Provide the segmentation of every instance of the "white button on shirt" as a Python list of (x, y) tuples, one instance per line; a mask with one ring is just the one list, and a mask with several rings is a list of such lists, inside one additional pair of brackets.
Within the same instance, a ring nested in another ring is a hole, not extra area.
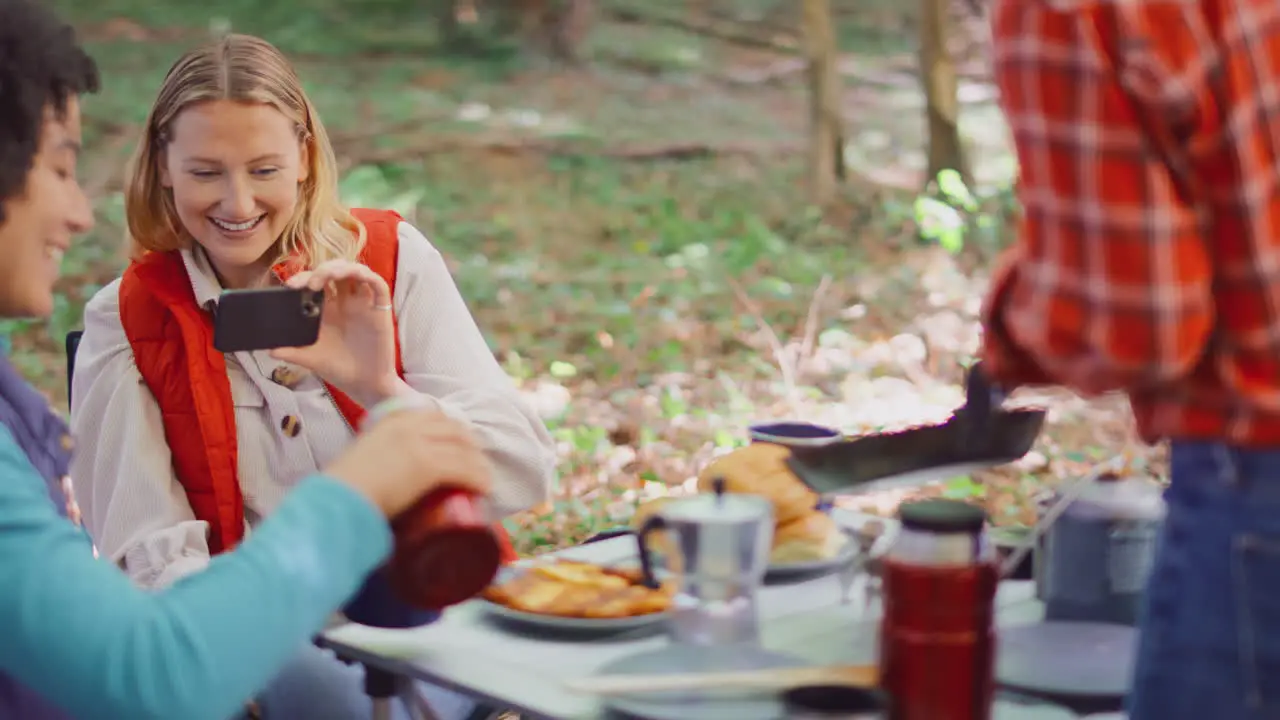
[[(78, 443), (71, 474), (84, 521), (102, 556), (119, 563), (141, 586), (162, 587), (208, 563), (207, 524), (196, 520), (172, 468), (158, 405), (138, 372), (119, 317), (118, 280), (99, 291), (85, 309), (85, 333), (78, 350), (72, 392), (72, 431)], [(554, 445), (544, 425), (495, 360), (458, 291), (439, 252), (412, 226), (402, 221), (394, 299), (406, 383), (437, 401), (442, 411), (469, 424), (495, 467), (493, 507), (500, 516), (532, 507), (548, 499), (554, 476)], [(226, 354), (237, 428), (239, 477), (249, 526), (272, 512), (298, 480), (330, 464), (354, 435), (317, 375), (293, 366), (292, 388), (271, 378), (283, 364), (261, 351)], [(182, 251), (197, 301), (205, 308), (214, 307), (222, 289), (201, 251)]]

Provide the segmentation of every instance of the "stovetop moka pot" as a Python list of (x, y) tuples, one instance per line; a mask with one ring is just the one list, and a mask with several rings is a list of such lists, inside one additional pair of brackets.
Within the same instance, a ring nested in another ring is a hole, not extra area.
[(714, 481), (714, 492), (680, 499), (670, 503), (646, 521), (637, 533), (638, 549), (646, 584), (657, 588), (658, 580), (649, 540), (654, 533), (666, 533), (668, 540), (668, 570), (678, 575), (678, 590), (673, 602), (671, 633), (674, 641), (699, 645), (718, 645), (738, 643), (757, 643), (759, 638), (756, 596), (767, 568), (774, 526), (773, 506), (761, 496), (725, 493), (723, 478)]

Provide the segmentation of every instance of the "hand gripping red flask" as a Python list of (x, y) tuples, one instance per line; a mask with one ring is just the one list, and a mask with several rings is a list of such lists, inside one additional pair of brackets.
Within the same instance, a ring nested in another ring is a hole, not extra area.
[[(488, 516), (487, 500), (468, 490), (444, 485), (429, 493), (393, 520), (394, 550), (386, 569), (390, 575), (390, 584), (403, 601), (424, 609), (439, 610), (470, 599), (482, 591), (493, 581), (501, 565), (501, 543)], [(426, 399), (407, 397), (383, 401), (370, 410), (362, 423), (362, 430), (372, 427), (381, 419), (397, 411), (428, 407)]]

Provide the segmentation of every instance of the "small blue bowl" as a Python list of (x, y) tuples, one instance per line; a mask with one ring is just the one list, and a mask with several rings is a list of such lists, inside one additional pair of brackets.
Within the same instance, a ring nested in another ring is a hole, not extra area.
[(784, 421), (778, 422), (754, 424), (748, 427), (749, 436), (752, 442), (771, 443), (793, 448), (802, 448), (821, 447), (840, 441), (844, 434), (833, 428), (802, 422)]

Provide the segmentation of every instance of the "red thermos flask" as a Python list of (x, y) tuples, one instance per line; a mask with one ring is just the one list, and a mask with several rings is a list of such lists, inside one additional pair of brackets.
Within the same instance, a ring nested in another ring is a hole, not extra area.
[(994, 621), (998, 568), (995, 554), (985, 535), (985, 511), (974, 506), (951, 500), (929, 500), (902, 505), (899, 512), (901, 531), (883, 561), (883, 613), (880, 642), (880, 663), (883, 687), (893, 699), (890, 720), (990, 720), (994, 691), (995, 632)]

